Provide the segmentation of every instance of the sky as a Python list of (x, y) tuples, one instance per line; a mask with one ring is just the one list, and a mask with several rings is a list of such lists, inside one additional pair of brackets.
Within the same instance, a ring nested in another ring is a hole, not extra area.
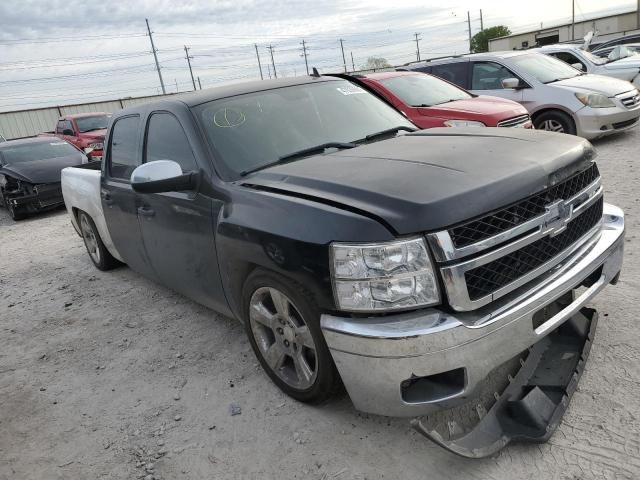
[[(0, 0), (0, 112), (162, 93), (146, 29), (145, 18), (149, 20), (167, 94), (193, 90), (184, 49), (188, 47), (194, 74), (205, 88), (220, 84), (260, 78), (255, 44), (258, 49), (264, 77), (276, 74), (280, 77), (306, 74), (301, 42), (307, 45), (309, 68), (316, 66), (322, 73), (340, 71), (344, 68), (340, 42), (342, 38), (347, 66), (360, 68), (370, 56), (382, 56), (395, 66), (416, 59), (415, 33), (419, 34), (421, 59), (468, 52), (467, 10), (471, 15), (472, 35), (480, 30), (479, 12), (482, 7), (484, 26), (504, 25), (517, 32), (569, 21), (571, 17), (571, 0), (499, 0), (437, 2), (429, 0), (325, 0), (305, 1), (283, 0), (122, 0), (100, 1), (84, 0)], [(600, 0), (576, 0), (576, 21), (610, 11), (614, 13), (634, 9), (638, 0), (607, 0), (606, 4)], [(268, 48), (273, 45), (273, 63)]]

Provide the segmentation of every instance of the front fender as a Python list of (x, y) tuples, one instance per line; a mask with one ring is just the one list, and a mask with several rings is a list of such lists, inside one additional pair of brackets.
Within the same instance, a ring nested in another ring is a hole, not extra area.
[(216, 229), (216, 242), (220, 272), (226, 296), (232, 311), (237, 318), (242, 320), (242, 289), (245, 279), (254, 268), (261, 267), (274, 271), (303, 285), (313, 296), (318, 306), (324, 311), (334, 311), (334, 304), (329, 267), (329, 244), (334, 241), (360, 241), (365, 242), (388, 241), (394, 238), (388, 230), (373, 219), (326, 204), (283, 194), (259, 191), (241, 187), (232, 194), (233, 201), (226, 204), (220, 212)]

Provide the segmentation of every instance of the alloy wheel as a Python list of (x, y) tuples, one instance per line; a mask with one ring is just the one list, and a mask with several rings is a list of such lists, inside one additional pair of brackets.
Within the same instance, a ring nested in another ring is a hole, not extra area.
[(306, 390), (314, 384), (317, 376), (317, 349), (308, 325), (300, 312), (289, 298), (279, 290), (271, 287), (261, 287), (254, 292), (250, 300), (249, 311), (250, 328), (261, 355), (271, 370), (290, 387), (299, 390)]
[(96, 235), (93, 228), (90, 224), (87, 215), (81, 215), (80, 224), (81, 229), (83, 238), (88, 252), (90, 256), (91, 256), (95, 263), (100, 264), (100, 252)]
[(565, 133), (565, 128), (563, 124), (556, 120), (550, 119), (542, 122), (538, 128), (541, 130), (554, 131), (554, 132)]

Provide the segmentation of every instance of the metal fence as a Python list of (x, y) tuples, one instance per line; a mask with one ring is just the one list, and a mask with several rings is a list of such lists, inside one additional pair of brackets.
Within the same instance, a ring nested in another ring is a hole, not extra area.
[(0, 132), (7, 140), (12, 139), (34, 136), (40, 133), (53, 130), (58, 119), (63, 116), (69, 114), (97, 112), (114, 112), (131, 105), (151, 101), (163, 97), (163, 95), (155, 95), (146, 97), (126, 98), (108, 101), (34, 109), (6, 112), (0, 112)]

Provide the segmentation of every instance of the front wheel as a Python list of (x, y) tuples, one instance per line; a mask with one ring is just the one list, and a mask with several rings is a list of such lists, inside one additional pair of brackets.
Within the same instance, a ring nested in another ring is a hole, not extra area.
[(540, 130), (552, 131), (559, 133), (564, 133), (572, 135), (576, 135), (576, 130), (575, 123), (569, 115), (560, 111), (548, 111), (550, 112), (545, 112), (535, 117), (534, 122), (535, 129)]
[(78, 221), (85, 246), (90, 257), (95, 266), (100, 270), (109, 270), (120, 264), (109, 252), (102, 241), (100, 237), (94, 222), (89, 215), (81, 211), (78, 215)]
[(248, 278), (243, 289), (243, 299), (245, 310), (245, 327), (252, 347), (263, 368), (275, 384), (288, 395), (302, 402), (317, 404), (329, 399), (340, 385), (339, 377), (320, 328), (320, 314), (311, 297), (302, 287), (296, 285), (279, 275), (263, 270), (256, 270)]
[(8, 212), (11, 218), (15, 221), (23, 220), (27, 217), (27, 213), (18, 209), (13, 205), (11, 203), (4, 195), (2, 192), (2, 201)]

